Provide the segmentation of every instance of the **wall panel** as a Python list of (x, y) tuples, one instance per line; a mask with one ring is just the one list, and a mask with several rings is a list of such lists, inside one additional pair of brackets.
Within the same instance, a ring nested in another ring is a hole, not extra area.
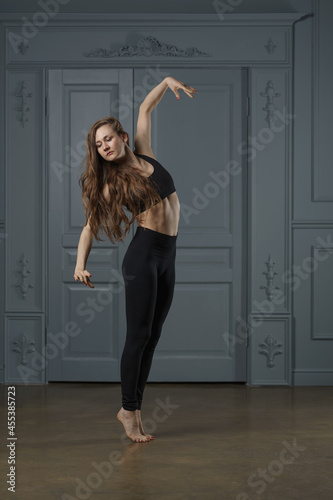
[[(324, 77), (331, 74), (325, 63), (329, 53), (330, 30), (328, 20), (332, 14), (329, 0), (313, 1), (313, 10), (321, 16), (314, 23), (314, 35), (317, 39), (312, 72), (307, 70), (311, 33), (309, 19), (303, 20), (296, 25), (296, 85), (294, 89), (297, 119), (290, 125), (283, 127), (270, 139), (269, 111), (292, 113), (293, 23), (304, 17), (302, 13), (242, 14), (244, 7), (222, 20), (217, 13), (195, 17), (190, 13), (164, 17), (151, 14), (110, 16), (59, 15), (29, 38), (28, 44), (14, 46), (10, 39), (10, 33), (23, 36), (21, 14), (2, 20), (6, 45), (2, 53), (2, 70), (6, 63), (6, 123), (6, 155), (0, 178), (6, 180), (6, 206), (0, 199), (0, 233), (3, 243), (0, 259), (6, 259), (5, 292), (6, 324), (4, 353), (7, 357), (6, 374), (8, 381), (18, 381), (18, 353), (13, 350), (13, 343), (26, 321), (26, 335), (41, 351), (45, 342), (45, 306), (48, 283), (45, 271), (45, 243), (47, 236), (45, 221), (47, 192), (45, 180), (45, 149), (49, 139), (45, 137), (44, 104), (45, 92), (44, 75), (46, 68), (86, 69), (87, 75), (111, 66), (155, 69), (159, 74), (159, 64), (175, 68), (196, 68), (250, 67), (248, 140), (257, 139), (256, 158), (250, 161), (251, 147), (248, 152), (249, 175), (248, 180), (249, 209), (248, 220), (249, 244), (247, 289), (235, 292), (248, 297), (248, 321), (249, 363), (248, 383), (290, 384), (291, 347), (298, 349), (295, 368), (300, 373), (319, 370), (325, 347), (330, 346), (330, 334), (330, 316), (322, 313), (326, 298), (322, 291), (324, 277), (331, 269), (329, 265), (315, 276), (313, 293), (305, 303), (311, 307), (314, 333), (309, 333), (310, 342), (303, 350), (299, 316), (292, 321), (292, 296), (289, 283), (284, 275), (292, 268), (289, 206), (293, 207), (292, 217), (295, 230), (310, 221), (332, 223), (330, 186), (331, 176), (328, 158), (329, 137), (327, 133), (330, 115)], [(197, 217), (198, 231), (207, 230), (208, 249), (199, 243), (190, 256), (186, 247), (197, 243), (197, 238), (184, 225), (179, 259), (181, 280), (176, 292), (181, 296), (185, 281), (195, 291), (196, 283), (192, 275), (203, 276), (203, 261), (211, 262), (205, 270), (217, 295), (222, 300), (226, 290), (220, 286), (222, 276), (226, 283), (231, 280), (230, 272), (231, 262), (228, 220), (225, 216), (226, 206), (221, 206), (221, 218), (216, 219), (216, 212), (211, 212), (211, 227)], [(78, 225), (72, 206), (68, 206), (68, 231), (64, 233), (64, 280), (68, 282), (74, 257), (73, 249), (77, 243), (70, 235), (71, 224)], [(310, 130), (311, 75), (315, 75), (318, 67), (318, 78), (314, 80), (314, 107), (318, 102), (318, 115), (314, 115), (314, 127), (321, 123), (321, 128)], [(284, 352), (274, 355), (274, 366), (265, 364), (266, 355), (258, 352), (271, 334), (269, 345)], [(259, 315), (262, 302), (266, 306), (263, 324), (251, 334), (249, 326)], [(217, 308), (209, 319), (224, 322), (228, 310)], [(295, 170), (291, 170), (291, 128), (295, 133)], [(112, 261), (115, 255), (99, 253), (95, 269), (106, 261)], [(38, 383), (47, 380), (47, 365), (43, 371), (32, 377), (31, 382)], [(293, 1), (290, 10), (295, 11), (309, 6), (309, 2)], [(226, 246), (217, 257), (214, 247), (220, 244), (222, 235)], [(136, 54), (123, 55), (130, 45)], [(322, 373), (329, 373), (325, 356)], [(174, 50), (174, 55), (165, 56), (164, 50)], [(300, 243), (294, 234), (295, 253)], [(26, 362), (31, 362), (33, 353), (27, 353)], [(312, 352), (315, 357), (310, 363), (308, 355)], [(17, 108), (25, 107), (24, 117)], [(108, 353), (112, 354), (115, 345), (110, 345)], [(240, 146), (239, 154), (244, 155), (244, 146)], [(68, 299), (72, 293), (66, 283)], [(302, 382), (301, 377), (295, 377), (296, 384)], [(225, 230), (220, 233), (215, 230), (218, 226)], [(294, 191), (291, 199), (290, 180)], [(274, 125), (283, 125), (280, 118)], [(316, 343), (317, 349), (313, 350), (311, 342)], [(313, 162), (308, 161), (313, 150)], [(202, 351), (202, 345), (198, 343), (196, 348)], [(74, 97), (69, 90), (67, 99)], [(85, 112), (82, 106), (82, 121)]]

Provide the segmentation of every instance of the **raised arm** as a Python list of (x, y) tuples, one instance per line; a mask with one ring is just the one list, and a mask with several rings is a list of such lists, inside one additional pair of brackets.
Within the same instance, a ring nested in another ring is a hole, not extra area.
[(170, 88), (174, 93), (178, 101), (179, 97), (178, 89), (182, 89), (182, 90), (193, 99), (192, 93), (196, 94), (195, 89), (179, 81), (172, 77), (166, 77), (162, 82), (152, 89), (141, 104), (138, 117), (136, 135), (134, 141), (135, 151), (139, 154), (146, 154), (149, 156), (154, 157), (151, 148), (151, 111), (155, 108), (162, 98), (167, 89)]

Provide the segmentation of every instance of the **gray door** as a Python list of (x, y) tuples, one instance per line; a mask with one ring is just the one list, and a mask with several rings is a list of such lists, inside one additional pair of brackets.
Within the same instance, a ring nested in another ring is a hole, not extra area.
[[(132, 83), (132, 70), (123, 69), (89, 70), (50, 70), (49, 75), (49, 247), (48, 257), (49, 279), (48, 324), (48, 349), (49, 353), (48, 380), (81, 381), (110, 381), (119, 379), (119, 356), (125, 331), (124, 302), (124, 286), (121, 274), (121, 263), (128, 243), (113, 245), (103, 235), (104, 242), (94, 242), (86, 267), (91, 273), (95, 288), (91, 289), (74, 280), (73, 275), (76, 262), (76, 250), (80, 234), (85, 221), (78, 179), (81, 173), (80, 164), (86, 152), (85, 137), (92, 123), (98, 119), (112, 114), (112, 109), (118, 98), (131, 91)], [(124, 128), (132, 135), (132, 118), (129, 114), (123, 121)]]
[[(150, 380), (191, 381), (246, 381), (246, 339), (238, 327), (243, 324), (242, 318), (246, 318), (245, 304), (246, 276), (246, 165), (247, 97), (246, 72), (236, 69), (232, 70), (202, 68), (194, 69), (166, 68), (165, 72), (196, 88), (198, 93), (192, 100), (181, 92), (179, 102), (172, 92), (168, 91), (153, 112), (152, 120), (153, 126), (152, 149), (155, 155), (171, 172), (174, 178), (181, 204), (181, 213), (177, 251), (176, 283), (174, 300), (155, 354)], [(145, 76), (145, 70), (135, 70), (135, 87), (140, 86)]]
[[(152, 114), (152, 148), (156, 157), (173, 175), (181, 204), (181, 215), (178, 240), (175, 295), (155, 354), (149, 381), (246, 381), (246, 340), (234, 344), (233, 339), (241, 319), (246, 317), (244, 293), (246, 289), (246, 159), (242, 142), (246, 140), (246, 75), (241, 70), (164, 68), (162, 73), (174, 76), (197, 89), (198, 95), (192, 100), (182, 93), (179, 101), (168, 91)], [(135, 228), (124, 244), (113, 245), (106, 240), (102, 243), (95, 240), (87, 264), (96, 288), (91, 289), (73, 280), (77, 244), (84, 221), (81, 193), (77, 181), (79, 177), (79, 164), (85, 153), (84, 138), (91, 124), (100, 117), (115, 115), (129, 134), (132, 149), (139, 104), (146, 93), (161, 80), (154, 81), (154, 71), (147, 75), (147, 69), (98, 69), (94, 70), (50, 70), (49, 76), (49, 222), (48, 380), (81, 381), (119, 381), (119, 364), (126, 333), (124, 287), (121, 275), (121, 263)]]

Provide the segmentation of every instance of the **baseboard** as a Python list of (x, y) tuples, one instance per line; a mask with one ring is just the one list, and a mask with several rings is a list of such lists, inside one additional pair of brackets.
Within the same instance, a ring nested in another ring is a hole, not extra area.
[(293, 370), (293, 386), (333, 386), (333, 370), (298, 370)]

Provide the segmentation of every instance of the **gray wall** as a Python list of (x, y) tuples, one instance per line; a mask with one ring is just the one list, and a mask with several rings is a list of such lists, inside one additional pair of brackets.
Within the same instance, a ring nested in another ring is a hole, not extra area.
[[(287, 167), (284, 175), (264, 178), (269, 170), (263, 167), (275, 161), (275, 149), (266, 148), (262, 158), (263, 164), (251, 173), (260, 174), (250, 180), (257, 182), (259, 196), (251, 198), (251, 214), (257, 218), (266, 213), (260, 220), (259, 234), (255, 234), (255, 246), (249, 247), (252, 270), (255, 262), (256, 275), (249, 273), (248, 296), (265, 298), (265, 289), (259, 291), (259, 275), (263, 286), (267, 285), (266, 275), (269, 252), (273, 263), (271, 288), (279, 287), (286, 295), (286, 302), (271, 311), (249, 337), (248, 382), (259, 384), (281, 383), (333, 385), (332, 355), (333, 351), (332, 278), (333, 178), (330, 151), (330, 119), (332, 115), (332, 103), (330, 90), (333, 5), (330, 0), (257, 1), (230, 2), (230, 14), (277, 12), (308, 12), (314, 15), (295, 23), (293, 72), (286, 70), (285, 97), (292, 106), (291, 131), (283, 145)], [(0, 288), (1, 340), (0, 367), (3, 381), (16, 381), (17, 362), (29, 360), (32, 349), (41, 350), (45, 342), (45, 242), (43, 235), (47, 229), (45, 215), (47, 195), (44, 191), (45, 139), (45, 105), (43, 96), (49, 53), (43, 54), (44, 64), (25, 61), (23, 52), (15, 61), (8, 58), (8, 41), (5, 36), (5, 26), (20, 26), (22, 16), (30, 17), (41, 8), (37, 2), (12, 0), (0, 4), (2, 15), (0, 60), (1, 68), (0, 94), (3, 98), (0, 126), (2, 142), (0, 154), (0, 267), (3, 278)], [(215, 14), (214, 2), (200, 1), (85, 2), (73, 0), (59, 7), (61, 13), (105, 12), (174, 13), (191, 14), (196, 13)], [(273, 342), (281, 343), (283, 354), (275, 356), (275, 367), (262, 364), (264, 357), (259, 352), (258, 344), (271, 336)], [(20, 122), (18, 82), (24, 80), (32, 97), (26, 97), (28, 123)], [(252, 69), (252, 89), (258, 95), (264, 82), (274, 73), (262, 66)], [(276, 180), (285, 186), (281, 202), (276, 200), (277, 190)], [(277, 233), (282, 227), (276, 224), (277, 219), (283, 224), (282, 242), (276, 243)], [(21, 340), (17, 346), (21, 353), (13, 350), (12, 341), (23, 336), (27, 340)], [(42, 40), (41, 36), (30, 39), (31, 50)], [(45, 383), (45, 371), (41, 370), (36, 382)], [(78, 27), (80, 20), (77, 14), (71, 21)], [(270, 217), (276, 203), (276, 220)], [(255, 120), (252, 114), (251, 131), (255, 130)], [(259, 98), (255, 109), (261, 110), (262, 104)], [(22, 269), (22, 256), (29, 260)], [(69, 66), (64, 53), (64, 63), (58, 66)], [(23, 143), (20, 137), (21, 130), (25, 130)], [(60, 14), (57, 18), (61, 25), (63, 19)], [(255, 319), (255, 309), (249, 305)], [(292, 376), (286, 374), (290, 366)], [(23, 169), (25, 161), (29, 169)]]

